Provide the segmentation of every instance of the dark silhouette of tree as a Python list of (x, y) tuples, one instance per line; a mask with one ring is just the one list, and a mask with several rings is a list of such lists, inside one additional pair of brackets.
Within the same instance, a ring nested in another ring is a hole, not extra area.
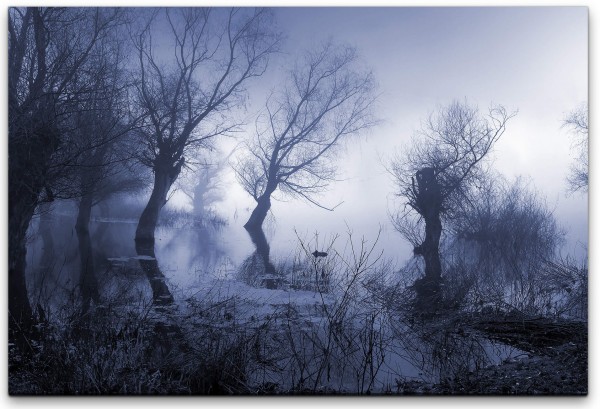
[(558, 225), (553, 214), (542, 197), (520, 178), (509, 184), (498, 174), (474, 188), (467, 205), (463, 206), (453, 219), (448, 222), (450, 241), (449, 251), (469, 264), (483, 280), (515, 282), (536, 274), (542, 264), (555, 258), (556, 251), (563, 240), (564, 233)]
[[(260, 76), (265, 72), (269, 56), (278, 49), (279, 37), (273, 30), (272, 12), (266, 9), (231, 9), (179, 8), (154, 11), (144, 28), (133, 37), (138, 56), (139, 66), (138, 103), (140, 109), (147, 114), (144, 132), (145, 150), (139, 159), (155, 173), (152, 193), (139, 221), (136, 233), (136, 240), (154, 241), (154, 234), (160, 211), (166, 202), (169, 190), (179, 175), (185, 163), (185, 155), (191, 150), (208, 146), (214, 137), (227, 134), (237, 125), (227, 118), (228, 111), (240, 104), (245, 93), (245, 84), (251, 78)], [(155, 38), (168, 39), (174, 47), (168, 54), (161, 49)]]
[(153, 243), (149, 241), (139, 240), (135, 242), (136, 251), (138, 255), (140, 265), (147, 277), (151, 287), (153, 295), (153, 303), (156, 305), (168, 305), (172, 303), (174, 299), (166, 283), (166, 278), (160, 269), (156, 257)]
[(24, 334), (34, 323), (24, 275), (26, 259), (26, 232), (36, 208), (42, 202), (54, 200), (55, 195), (52, 188), (53, 173), (61, 173), (55, 159), (68, 145), (67, 140), (72, 134), (71, 113), (77, 112), (80, 101), (86, 98), (92, 86), (78, 81), (78, 74), (88, 62), (91, 55), (98, 51), (97, 45), (119, 25), (122, 11), (118, 9), (71, 8), (9, 8), (8, 32), (9, 36), (8, 65), (9, 153), (9, 320), (12, 334)]
[(255, 248), (254, 252), (244, 260), (240, 269), (242, 280), (251, 285), (263, 285), (269, 289), (274, 289), (278, 287), (278, 283), (281, 278), (270, 258), (270, 246), (261, 225), (259, 227), (246, 229)]
[(291, 71), (286, 85), (268, 99), (265, 109), (266, 113), (257, 119), (255, 138), (247, 144), (249, 154), (239, 160), (236, 166), (237, 177), (244, 189), (258, 202), (245, 227), (254, 228), (261, 226), (271, 206), (271, 197), (278, 188), (284, 195), (302, 198), (320, 207), (326, 208), (314, 200), (314, 195), (322, 191), (335, 179), (336, 171), (333, 159), (335, 148), (350, 137), (375, 124), (371, 110), (375, 97), (374, 93), (375, 83), (371, 73), (362, 71), (356, 67), (357, 57), (355, 50), (349, 47), (338, 47), (328, 44), (315, 51), (307, 52)]
[(223, 173), (228, 166), (232, 152), (225, 156), (216, 149), (210, 152), (212, 158), (207, 158), (201, 162), (188, 168), (186, 173), (178, 179), (179, 185), (178, 187), (191, 201), (194, 216), (201, 218), (211, 214), (216, 208), (216, 204), (223, 200), (226, 191), (223, 181)]
[[(452, 280), (463, 283), (462, 300), (471, 302), (470, 308), (488, 309), (490, 305), (503, 309), (509, 306), (519, 311), (531, 314), (548, 313), (552, 310), (563, 308), (579, 310), (586, 297), (586, 270), (577, 268), (566, 259), (561, 258), (559, 251), (564, 242), (565, 232), (557, 222), (552, 210), (541, 195), (534, 188), (531, 183), (519, 178), (510, 183), (499, 175), (490, 175), (487, 182), (473, 189), (469, 202), (447, 225), (447, 232), (442, 248), (444, 256), (445, 289)], [(449, 298), (444, 290), (445, 299)]]
[[(485, 116), (476, 108), (460, 102), (454, 102), (439, 109), (437, 113), (431, 114), (420, 131), (414, 136), (411, 147), (392, 161), (391, 171), (399, 188), (399, 196), (406, 198), (406, 203), (399, 213), (393, 216), (394, 225), (414, 246), (414, 254), (423, 257), (425, 264), (425, 277), (416, 283), (416, 291), (429, 296), (437, 295), (442, 274), (439, 250), (443, 219), (452, 219), (468, 201), (471, 189), (485, 177), (484, 161), (488, 156), (494, 144), (504, 133), (507, 121), (516, 114), (509, 114), (503, 106), (492, 107)], [(422, 232), (422, 223), (424, 223), (425, 234), (423, 239)]]
[(188, 195), (192, 200), (193, 212), (196, 216), (201, 217), (209, 210), (209, 206), (222, 199), (222, 195), (219, 176), (222, 169), (219, 165), (207, 165), (197, 176), (195, 185), (192, 194)]
[(576, 156), (575, 162), (571, 165), (570, 173), (567, 179), (568, 187), (569, 191), (574, 192), (579, 191), (588, 192), (589, 169), (588, 160), (588, 143), (589, 139), (588, 120), (588, 107), (586, 102), (578, 108), (567, 115), (563, 122), (563, 126), (568, 128), (571, 132), (573, 137), (572, 144), (572, 148), (575, 152)]
[(97, 304), (99, 300), (94, 264), (95, 259), (89, 227), (93, 207), (113, 194), (125, 191), (138, 191), (144, 187), (142, 178), (133, 170), (140, 167), (133, 162), (137, 148), (133, 143), (137, 119), (130, 116), (128, 93), (129, 88), (123, 67), (126, 49), (122, 42), (113, 37), (102, 43), (103, 52), (93, 56), (90, 60), (90, 69), (78, 73), (78, 79), (92, 85), (92, 90), (84, 101), (80, 103), (79, 110), (71, 115), (74, 126), (74, 142), (81, 154), (76, 156), (76, 166), (70, 166), (75, 175), (68, 180), (75, 179), (75, 185), (79, 187), (79, 202), (77, 219), (75, 228), (79, 242), (79, 252), (81, 261), (80, 282), (80, 290), (82, 297), (82, 313), (86, 312), (92, 300)]

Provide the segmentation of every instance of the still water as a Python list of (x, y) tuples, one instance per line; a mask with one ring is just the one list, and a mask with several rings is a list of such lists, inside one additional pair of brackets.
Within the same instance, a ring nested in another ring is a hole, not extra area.
[[(238, 218), (220, 226), (193, 227), (188, 224), (176, 227), (157, 227), (154, 250), (156, 260), (169, 285), (180, 290), (191, 289), (208, 278), (232, 278), (244, 261), (257, 250), (250, 236), (243, 226), (245, 219)], [(275, 264), (294, 257), (300, 249), (300, 244), (318, 250), (329, 248), (342, 253), (347, 245), (350, 233), (354, 242), (364, 240), (369, 247), (375, 245), (374, 253), (402, 264), (410, 255), (409, 247), (391, 227), (374, 223), (361, 227), (361, 231), (356, 231), (344, 220), (335, 220), (325, 223), (321, 220), (318, 225), (296, 225), (292, 222), (279, 223), (270, 218), (265, 222), (264, 233), (270, 249), (270, 258)], [(77, 281), (80, 266), (78, 240), (74, 225), (75, 216), (65, 212), (53, 212), (34, 219), (29, 231), (27, 262), (30, 282), (53, 282), (64, 289)], [(136, 264), (139, 257), (134, 241), (137, 219), (118, 220), (96, 216), (90, 223), (90, 236), (95, 255), (95, 265), (96, 275), (110, 268), (110, 264)]]
[[(268, 221), (262, 235), (252, 237), (242, 226), (244, 220), (236, 219), (225, 225), (194, 227), (187, 225), (157, 228), (155, 247), (143, 248), (134, 244), (137, 220), (119, 220), (97, 217), (90, 222), (90, 235), (93, 248), (93, 275), (83, 273), (78, 236), (74, 229), (74, 216), (69, 212), (46, 213), (32, 222), (28, 250), (28, 283), (32, 302), (58, 317), (92, 284), (102, 300), (109, 300), (116, 305), (133, 305), (141, 299), (152, 300), (157, 304), (183, 303), (191, 297), (216, 303), (234, 299), (236, 305), (226, 313), (234, 317), (238, 324), (250, 325), (255, 320), (273, 320), (274, 312), (294, 308), (297, 313), (296, 322), (303, 323), (294, 330), (298, 339), (332, 335), (323, 332), (323, 315), (318, 312), (320, 303), (329, 303), (334, 309), (336, 300), (330, 293), (323, 298), (311, 287), (300, 284), (299, 276), (295, 277), (295, 287), (289, 284), (283, 286), (271, 278), (249, 277), (243, 274), (244, 269), (252, 271), (271, 262), (274, 270), (298, 260), (300, 254), (310, 255), (313, 250), (324, 251), (351, 259), (357, 254), (362, 243), (368, 249), (375, 245), (371, 256), (385, 261), (389, 264), (387, 283), (399, 280), (395, 267), (405, 263), (407, 247), (391, 229), (375, 224), (357, 233), (345, 222), (308, 228)], [(393, 388), (397, 379), (431, 382), (452, 377), (458, 373), (496, 364), (507, 358), (522, 355), (522, 351), (489, 341), (473, 333), (457, 333), (454, 328), (430, 326), (427, 332), (402, 320), (376, 318), (372, 315), (370, 334), (377, 334), (381, 351), (374, 384), (348, 386), (348, 379), (355, 379), (340, 369), (339, 376), (329, 378), (330, 385), (341, 390), (348, 387), (352, 390), (375, 389), (383, 392)], [(362, 313), (360, 306), (351, 305), (354, 316), (348, 315), (348, 324), (357, 323), (356, 329), (350, 328), (345, 332), (356, 331), (355, 341), (362, 338), (361, 326), (369, 316)], [(277, 383), (283, 385), (290, 380), (283, 376)], [(289, 268), (292, 275), (298, 272), (293, 268)], [(351, 241), (355, 245), (354, 252), (350, 246)], [(262, 252), (266, 246), (266, 259)]]

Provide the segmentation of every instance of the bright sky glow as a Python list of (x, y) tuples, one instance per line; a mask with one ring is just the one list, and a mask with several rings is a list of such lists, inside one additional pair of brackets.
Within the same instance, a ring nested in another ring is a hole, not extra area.
[[(377, 110), (383, 123), (347, 146), (339, 161), (343, 181), (336, 184), (321, 199), (329, 205), (345, 201), (333, 214), (300, 202), (274, 202), (272, 209), (279, 231), (301, 227), (309, 232), (344, 229), (345, 222), (354, 230), (369, 235), (380, 225), (389, 225), (388, 211), (393, 209), (393, 186), (384, 166), (389, 160), (392, 152), (401, 150), (426, 116), (437, 107), (457, 99), (465, 99), (484, 110), (492, 103), (499, 103), (520, 113), (508, 123), (507, 131), (495, 148), (494, 167), (510, 180), (518, 176), (526, 177), (554, 209), (559, 222), (569, 233), (565, 252), (573, 253), (580, 243), (588, 244), (587, 195), (566, 196), (565, 180), (571, 160), (569, 135), (560, 125), (566, 114), (588, 98), (587, 7), (519, 7), (489, 8), (277, 8), (278, 22), (287, 35), (285, 53), (271, 65), (273, 75), (299, 52), (327, 39), (356, 45), (365, 64), (375, 72), (382, 93)], [(251, 198), (234, 185), (224, 206), (232, 213), (236, 211), (243, 224), (254, 205)], [(261, 109), (264, 102), (265, 88), (277, 83), (268, 74), (251, 89), (249, 111)]]
[[(355, 232), (372, 238), (380, 225), (387, 229), (386, 248), (410, 256), (410, 250), (399, 235), (391, 230), (388, 214), (398, 203), (393, 200), (394, 187), (385, 169), (393, 152), (402, 150), (427, 114), (454, 99), (465, 99), (485, 110), (490, 103), (500, 103), (511, 109), (518, 109), (520, 114), (509, 122), (507, 131), (496, 147), (494, 157), (496, 169), (510, 179), (519, 175), (531, 179), (531, 183), (548, 201), (562, 226), (569, 232), (565, 252), (573, 253), (580, 243), (587, 244), (588, 228), (587, 195), (566, 196), (565, 180), (571, 160), (569, 135), (560, 123), (566, 114), (588, 99), (588, 9), (584, 7), (424, 7), (299, 8), (289, 7), (276, 9), (278, 24), (287, 37), (283, 54), (273, 61), (267, 74), (249, 86), (250, 94), (245, 115), (249, 119), (262, 108), (268, 91), (278, 84), (282, 68), (300, 52), (326, 40), (349, 43), (357, 47), (365, 65), (372, 69), (380, 85), (381, 96), (376, 109), (383, 123), (349, 144), (339, 159), (341, 181), (320, 199), (326, 204), (344, 203), (332, 213), (299, 201), (273, 202), (272, 213), (275, 217), (277, 234), (290, 239), (294, 226), (305, 232), (342, 233), (348, 224)], [(219, 210), (237, 227), (244, 223), (254, 205), (252, 200), (238, 185), (230, 171), (224, 175), (227, 195)], [(224, 140), (221, 147), (227, 154), (239, 141)], [(176, 194), (173, 201), (181, 200), (181, 196)]]

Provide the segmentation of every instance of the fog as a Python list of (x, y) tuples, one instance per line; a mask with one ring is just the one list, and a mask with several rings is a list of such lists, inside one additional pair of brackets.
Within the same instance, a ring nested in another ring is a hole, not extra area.
[[(13, 394), (587, 394), (588, 244), (588, 10), (584, 7), (352, 7), (198, 8), (13, 8), (9, 9), (9, 392)], [(584, 173), (576, 186), (572, 178), (574, 166)]]
[[(494, 102), (518, 111), (492, 153), (493, 168), (507, 178), (523, 177), (543, 196), (567, 234), (563, 253), (585, 258), (588, 239), (588, 217), (587, 194), (568, 194), (566, 180), (573, 157), (569, 132), (562, 125), (565, 116), (587, 99), (587, 11), (584, 7), (570, 9), (522, 7), (517, 8), (420, 8), (374, 9), (291, 8), (277, 9), (277, 18), (287, 37), (282, 55), (275, 58), (272, 66), (278, 67), (293, 59), (306, 47), (331, 38), (355, 45), (364, 64), (373, 70), (381, 92), (377, 105), (377, 114), (382, 122), (347, 144), (337, 157), (340, 170), (340, 181), (332, 184), (319, 200), (329, 206), (341, 205), (331, 213), (300, 200), (274, 201), (271, 210), (275, 247), (282, 240), (294, 239), (293, 228), (309, 233), (340, 234), (349, 229), (374, 239), (381, 225), (383, 233), (380, 243), (389, 255), (406, 259), (411, 258), (411, 247), (390, 227), (389, 214), (404, 204), (388, 171), (392, 152), (402, 152), (428, 115), (438, 107), (458, 98), (485, 109)], [(255, 202), (237, 186), (234, 174), (224, 174), (228, 192), (219, 208), (232, 223), (245, 223)], [(266, 74), (251, 88), (253, 96), (248, 101), (248, 117), (262, 110), (269, 89), (277, 82), (278, 74)], [(223, 141), (223, 149), (226, 153), (236, 147), (238, 142), (254, 130), (251, 122), (238, 140)]]

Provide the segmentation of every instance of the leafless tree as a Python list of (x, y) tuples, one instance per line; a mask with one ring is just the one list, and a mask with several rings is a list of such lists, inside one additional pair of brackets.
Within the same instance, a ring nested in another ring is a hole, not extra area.
[[(548, 313), (555, 305), (562, 304), (558, 300), (565, 299), (572, 288), (583, 288), (576, 284), (581, 282), (583, 270), (567, 268), (563, 270), (559, 265), (565, 267), (569, 264), (558, 259), (558, 251), (564, 240), (564, 233), (544, 199), (531, 185), (518, 178), (510, 184), (499, 175), (495, 175), (482, 185), (478, 185), (471, 194), (469, 204), (447, 224), (447, 233), (443, 245), (445, 279), (468, 277), (471, 288), (463, 293), (470, 302), (470, 307), (480, 309), (491, 305), (504, 309), (509, 306), (523, 312), (534, 313)], [(562, 281), (565, 285), (566, 291), (557, 284)], [(562, 291), (565, 297), (557, 295)], [(571, 278), (566, 273), (574, 273)]]
[(573, 137), (572, 144), (572, 148), (575, 152), (576, 156), (575, 162), (571, 165), (570, 173), (567, 179), (568, 187), (569, 191), (573, 192), (580, 191), (587, 192), (588, 188), (589, 171), (588, 158), (588, 143), (589, 139), (588, 124), (588, 107), (586, 102), (577, 109), (568, 114), (563, 122), (563, 126), (569, 128)]
[[(452, 218), (468, 201), (470, 190), (480, 182), (485, 174), (484, 164), (495, 143), (505, 131), (506, 123), (516, 113), (508, 113), (503, 106), (495, 106), (489, 109), (487, 115), (465, 103), (455, 101), (430, 115), (420, 131), (415, 134), (411, 147), (392, 161), (391, 172), (399, 189), (398, 195), (406, 199), (404, 207), (392, 218), (397, 230), (405, 235), (414, 244), (414, 254), (422, 256), (425, 262), (425, 277), (422, 283), (435, 291), (440, 282), (442, 271), (439, 252), (440, 239), (442, 232), (442, 219)], [(423, 222), (425, 232), (424, 239), (421, 232)]]
[(504, 310), (508, 308), (531, 314), (548, 314), (569, 297), (571, 289), (580, 288), (583, 270), (567, 268), (563, 271), (553, 270), (556, 265), (568, 266), (559, 258), (558, 251), (564, 242), (564, 231), (557, 223), (553, 214), (541, 196), (528, 186), (518, 180), (510, 185), (499, 182), (493, 190), (485, 189), (478, 193), (474, 201), (472, 211), (459, 219), (453, 220), (443, 247), (445, 276), (463, 277), (468, 275), (471, 286), (468, 292), (469, 307), (479, 309), (492, 306)]
[[(180, 8), (156, 10), (140, 32), (132, 35), (137, 50), (139, 67), (138, 105), (147, 115), (144, 143), (146, 148), (140, 158), (143, 163), (154, 171), (154, 182), (151, 196), (140, 218), (135, 240), (152, 241), (160, 211), (166, 202), (169, 189), (180, 174), (190, 150), (206, 146), (217, 136), (226, 134), (237, 126), (227, 115), (230, 110), (241, 102), (245, 92), (244, 86), (249, 79), (260, 76), (265, 72), (269, 56), (277, 50), (280, 38), (273, 30), (272, 12), (266, 9), (231, 9)], [(155, 38), (167, 39), (172, 43), (163, 45), (173, 51), (168, 53)]]
[(318, 206), (325, 208), (315, 200), (314, 195), (322, 191), (335, 179), (336, 171), (333, 155), (335, 148), (352, 136), (373, 125), (375, 121), (372, 112), (375, 85), (373, 75), (357, 68), (357, 54), (353, 48), (327, 44), (314, 51), (306, 52), (290, 72), (286, 85), (267, 100), (265, 114), (260, 116), (256, 122), (256, 135), (248, 144), (248, 155), (239, 160), (236, 166), (237, 177), (245, 190), (256, 200), (257, 204), (245, 227), (254, 228), (261, 226), (271, 206), (271, 197), (278, 188), (285, 195), (302, 198)]
[(513, 282), (517, 280), (526, 279), (529, 275), (534, 274), (544, 262), (554, 259), (558, 247), (562, 242), (564, 233), (557, 223), (553, 214), (541, 196), (520, 178), (509, 184), (498, 174), (473, 189), (468, 206), (464, 206), (448, 224), (450, 236), (450, 251), (473, 266), (482, 279)]
[(74, 168), (73, 175), (67, 178), (79, 190), (77, 195), (80, 199), (77, 229), (87, 230), (92, 207), (112, 192), (117, 192), (141, 184), (133, 175), (123, 176), (136, 157), (133, 145), (133, 135), (139, 118), (134, 118), (129, 111), (128, 84), (124, 73), (125, 49), (121, 40), (113, 37), (101, 42), (100, 50), (92, 56), (85, 70), (80, 69), (77, 75), (78, 81), (88, 84), (90, 90), (86, 98), (80, 101), (77, 111), (71, 113), (72, 135), (68, 152), (59, 157), (62, 161), (57, 160), (53, 167), (63, 167)]
[(8, 102), (9, 109), (9, 309), (11, 333), (22, 333), (32, 326), (33, 318), (24, 275), (26, 258), (26, 232), (36, 208), (40, 202), (53, 200), (54, 196), (51, 186), (50, 170), (57, 152), (69, 136), (70, 114), (77, 111), (79, 102), (90, 92), (90, 85), (77, 81), (77, 74), (89, 60), (100, 40), (110, 34), (120, 22), (121, 9), (45, 8), (9, 8), (8, 34), (9, 38)]
[(74, 175), (66, 179), (79, 189), (76, 195), (79, 199), (78, 213), (75, 227), (79, 243), (79, 253), (81, 261), (80, 276), (80, 290), (82, 297), (82, 312), (86, 313), (92, 299), (96, 304), (99, 300), (94, 267), (94, 254), (89, 227), (93, 207), (105, 200), (112, 194), (126, 191), (131, 192), (142, 189), (145, 181), (140, 175), (140, 165), (134, 161), (138, 147), (134, 144), (139, 118), (132, 117), (129, 107), (128, 91), (131, 89), (124, 68), (127, 43), (123, 43), (120, 38), (113, 36), (102, 41), (98, 52), (91, 56), (87, 69), (77, 72), (78, 81), (82, 81), (90, 85), (91, 89), (88, 96), (80, 102), (78, 111), (72, 114), (73, 129), (72, 148), (68, 151), (82, 152), (75, 155), (67, 155), (63, 158)]
[(228, 167), (230, 158), (234, 151), (225, 155), (216, 148), (208, 153), (206, 158), (198, 163), (188, 167), (187, 171), (180, 176), (177, 182), (177, 188), (190, 199), (193, 209), (193, 214), (197, 217), (201, 218), (215, 211), (215, 207), (217, 203), (223, 200), (226, 192), (223, 177), (223, 173)]
[(224, 192), (223, 191), (220, 177), (223, 170), (222, 164), (206, 165), (197, 175), (192, 194), (186, 193), (192, 201), (193, 211), (196, 216), (203, 216), (209, 209), (209, 207), (222, 200)]

